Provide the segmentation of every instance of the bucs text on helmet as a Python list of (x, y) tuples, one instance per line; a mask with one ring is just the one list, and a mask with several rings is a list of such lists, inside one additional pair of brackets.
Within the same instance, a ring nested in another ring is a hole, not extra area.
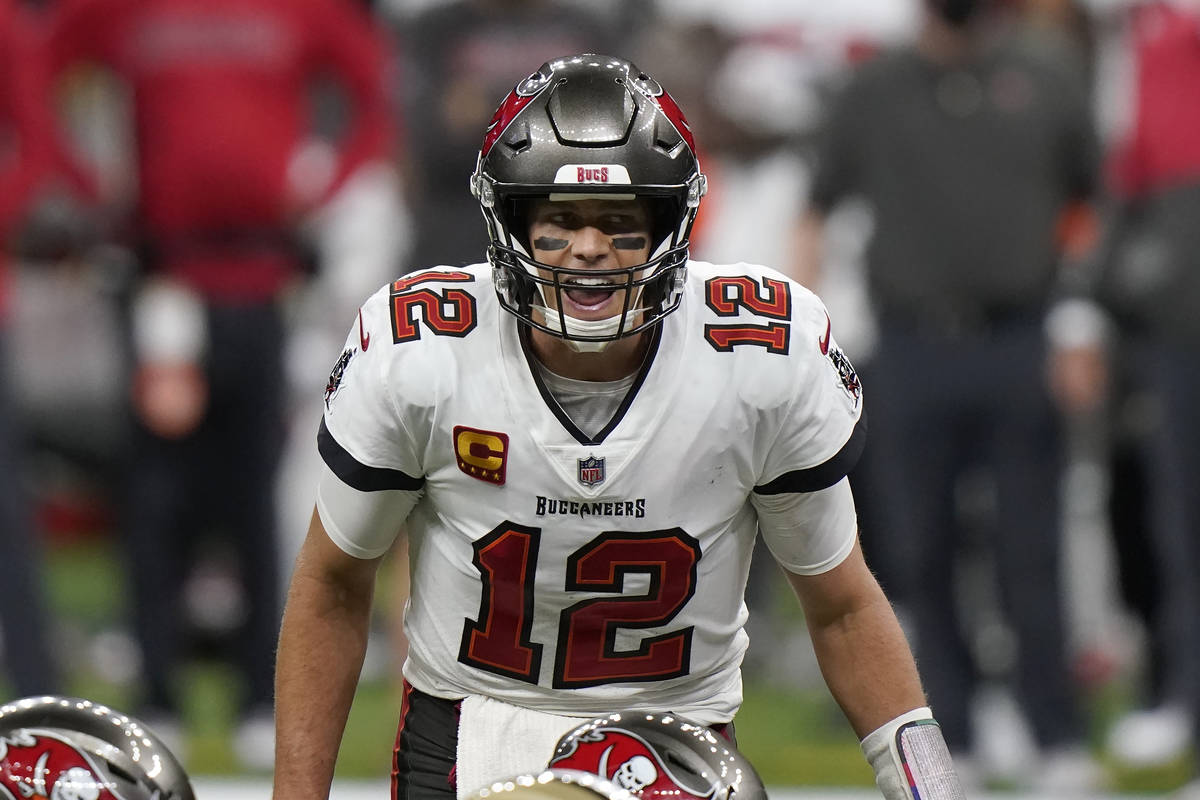
[(0, 706), (0, 800), (196, 800), (185, 771), (163, 742), (140, 722), (107, 707), (84, 699), (54, 696), (24, 698)]
[[(487, 129), (470, 186), (486, 219), (490, 240), (488, 255), (497, 293), (504, 308), (531, 326), (595, 351), (606, 343), (649, 328), (679, 306), (686, 269), (690, 231), (707, 183), (699, 168), (692, 133), (679, 107), (659, 83), (628, 61), (608, 55), (582, 54), (551, 60), (518, 84), (499, 106)], [(554, 267), (534, 260), (527, 235), (528, 215), (533, 200), (604, 199), (641, 200), (651, 215), (650, 259), (629, 269), (590, 271)], [(563, 288), (583, 280), (603, 282), (625, 292), (623, 312), (609, 319), (584, 322), (560, 313)]]
[(550, 762), (552, 768), (580, 770), (593, 773), (646, 800), (767, 800), (763, 784), (753, 767), (733, 744), (707, 727), (689, 722), (673, 715), (626, 711), (612, 714), (577, 727), (561, 739)]

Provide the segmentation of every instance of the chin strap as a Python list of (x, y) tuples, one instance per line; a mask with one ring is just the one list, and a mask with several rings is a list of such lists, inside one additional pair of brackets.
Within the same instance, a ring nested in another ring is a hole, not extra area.
[[(577, 339), (570, 337), (614, 337), (622, 328), (622, 316), (618, 315), (598, 320), (581, 320), (569, 315), (563, 316), (553, 309), (538, 306), (535, 308), (544, 315), (546, 327), (559, 331), (565, 330), (568, 335), (564, 340), (569, 348), (577, 352), (602, 352), (614, 340), (610, 338), (605, 340)], [(624, 328), (628, 330), (634, 327), (637, 317), (644, 309), (632, 309), (624, 314)]]
[(862, 751), (875, 772), (876, 783), (886, 800), (965, 800), (965, 794), (956, 773), (941, 730), (928, 707), (921, 707), (901, 715), (867, 735), (861, 742)]

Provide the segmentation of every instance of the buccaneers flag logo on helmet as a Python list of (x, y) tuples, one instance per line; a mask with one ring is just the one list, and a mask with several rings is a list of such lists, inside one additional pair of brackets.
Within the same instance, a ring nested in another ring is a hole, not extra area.
[(125, 800), (112, 785), (99, 777), (102, 772), (85, 753), (47, 731), (23, 730), (0, 740), (0, 799), (9, 800)]
[(709, 798), (713, 796), (713, 785), (690, 785), (683, 776), (672, 771), (649, 744), (635, 733), (617, 728), (599, 728), (576, 738), (573, 751), (553, 758), (550, 767), (576, 769), (604, 777), (619, 787), (641, 796), (645, 800), (652, 798)]
[(738, 751), (733, 742), (708, 727), (667, 714), (626, 711), (614, 713), (579, 726), (560, 739), (550, 763), (551, 768), (576, 770), (594, 774), (645, 800), (767, 800), (763, 785), (753, 766)]

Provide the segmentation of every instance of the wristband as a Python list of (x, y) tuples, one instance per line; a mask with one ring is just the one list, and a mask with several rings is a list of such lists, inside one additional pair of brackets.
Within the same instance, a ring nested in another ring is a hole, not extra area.
[(922, 707), (903, 714), (875, 730), (862, 740), (861, 747), (876, 776), (876, 783), (886, 800), (965, 800), (965, 796), (939, 726), (928, 707)]
[(198, 362), (204, 357), (208, 339), (208, 324), (204, 304), (199, 295), (183, 285), (164, 280), (155, 280), (148, 283), (135, 298), (132, 309), (133, 338), (137, 359), (144, 362)]

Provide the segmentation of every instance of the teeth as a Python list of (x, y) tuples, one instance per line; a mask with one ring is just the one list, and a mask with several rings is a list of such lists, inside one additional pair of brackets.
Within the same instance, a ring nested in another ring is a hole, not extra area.
[(583, 278), (570, 281), (567, 285), (576, 286), (598, 286), (607, 287), (616, 286), (612, 282), (601, 278)]

